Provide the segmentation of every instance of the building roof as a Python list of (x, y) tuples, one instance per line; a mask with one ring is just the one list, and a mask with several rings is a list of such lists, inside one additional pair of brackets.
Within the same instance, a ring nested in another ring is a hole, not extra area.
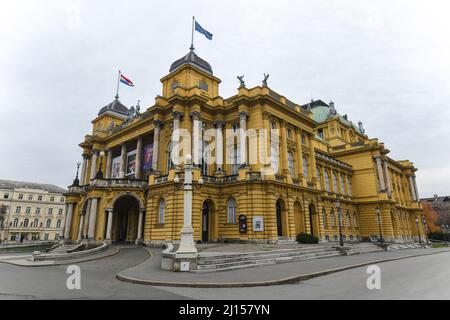
[(68, 191), (55, 185), (38, 183), (26, 182), (19, 181), (5, 180), (0, 180), (0, 189), (9, 189), (11, 190), (23, 188), (24, 189), (36, 189), (46, 191), (52, 193), (64, 193)]
[(450, 202), (450, 196), (434, 196), (436, 197), (426, 198), (422, 198), (421, 201), (426, 201), (431, 202), (435, 201), (440, 202)]
[(121, 114), (126, 116), (129, 115), (129, 109), (124, 105), (120, 102), (118, 98), (116, 98), (116, 99), (101, 109), (98, 114), (99, 116), (109, 111), (110, 111)]
[(191, 65), (195, 67), (200, 69), (202, 71), (207, 73), (211, 75), (213, 75), (213, 73), (211, 65), (206, 61), (201, 58), (194, 52), (193, 48), (191, 48), (191, 50), (183, 57), (179, 59), (172, 63), (170, 67), (169, 72), (171, 73), (182, 67), (184, 65)]

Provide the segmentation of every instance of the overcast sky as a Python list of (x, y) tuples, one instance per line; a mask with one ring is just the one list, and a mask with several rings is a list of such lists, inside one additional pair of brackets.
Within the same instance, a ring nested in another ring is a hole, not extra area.
[(152, 105), (155, 97), (162, 89), (159, 79), (168, 73), (170, 64), (187, 53), (190, 44), (192, 15), (206, 29), (214, 34), (213, 42), (196, 33), (195, 45), (197, 53), (211, 64), (215, 75), (223, 80), (219, 93), (225, 98), (235, 94), (238, 83), (236, 76), (244, 74), (248, 88), (260, 84), (264, 73), (270, 73), (269, 86), (299, 104), (304, 104), (312, 98), (335, 102), (337, 110), (355, 122), (362, 120), (369, 137), (378, 137), (391, 152), (390, 156), (397, 160), (410, 159), (419, 169), (417, 176), (420, 196), (450, 195), (450, 91), (450, 44), (448, 36), (450, 4), (447, 0), (363, 1), (189, 1), (57, 1), (2, 1), (0, 13), (0, 128), (0, 178), (57, 184), (64, 187), (72, 183), (82, 150), (77, 146), (91, 130), (91, 121), (102, 107), (114, 99), (118, 68), (136, 84), (134, 88), (122, 88), (121, 101), (128, 106), (135, 105), (139, 98), (144, 109)]

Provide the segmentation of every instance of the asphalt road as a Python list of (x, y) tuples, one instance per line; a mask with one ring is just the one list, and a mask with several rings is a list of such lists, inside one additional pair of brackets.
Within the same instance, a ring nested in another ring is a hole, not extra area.
[(81, 269), (81, 290), (67, 290), (66, 281), (69, 276), (66, 272), (66, 266), (42, 267), (19, 267), (0, 263), (0, 299), (189, 299), (218, 299), (235, 300), (258, 299), (268, 300), (277, 299), (450, 299), (450, 253), (445, 253), (378, 264), (381, 269), (381, 290), (368, 290), (365, 282), (370, 275), (366, 273), (366, 267), (349, 270), (291, 285), (251, 288), (202, 289), (184, 288), (154, 287), (121, 282), (114, 277), (116, 273), (142, 262), (148, 258), (147, 252), (141, 248), (122, 248), (118, 255), (103, 259), (77, 264)]
[(185, 299), (185, 297), (158, 288), (136, 285), (119, 281), (114, 277), (118, 272), (136, 265), (148, 259), (148, 252), (142, 248), (122, 248), (117, 255), (107, 258), (77, 264), (81, 271), (81, 290), (67, 290), (66, 281), (70, 275), (66, 273), (67, 266), (38, 267), (21, 267), (0, 263), (0, 299)]

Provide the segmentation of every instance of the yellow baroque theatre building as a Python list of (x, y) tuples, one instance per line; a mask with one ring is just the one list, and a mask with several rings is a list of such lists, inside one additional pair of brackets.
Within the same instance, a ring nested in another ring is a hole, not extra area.
[(183, 162), (174, 163), (174, 152), (182, 158), (191, 153), (194, 161), (192, 217), (195, 241), (208, 242), (278, 242), (294, 240), (299, 233), (311, 234), (323, 241), (339, 241), (340, 228), (345, 241), (383, 240), (397, 242), (409, 242), (424, 239), (425, 231), (415, 176), (416, 169), (410, 160), (393, 160), (383, 143), (366, 135), (361, 123), (355, 124), (337, 112), (333, 103), (319, 100), (303, 105), (296, 104), (269, 87), (265, 78), (261, 86), (247, 88), (242, 76), (237, 94), (226, 99), (219, 95), (220, 79), (214, 76), (211, 66), (191, 49), (188, 54), (172, 64), (168, 75), (162, 78), (162, 94), (156, 97), (154, 104), (141, 113), (138, 106), (127, 108), (117, 99), (101, 109), (92, 123), (92, 131), (79, 146), (83, 149), (80, 173), (66, 195), (67, 209), (64, 235), (66, 241), (133, 242), (154, 245), (179, 241), (183, 223)]

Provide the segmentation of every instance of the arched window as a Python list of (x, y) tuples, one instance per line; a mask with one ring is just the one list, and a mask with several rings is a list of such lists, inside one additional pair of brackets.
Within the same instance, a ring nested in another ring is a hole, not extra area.
[(335, 217), (334, 210), (331, 210), (330, 215), (331, 222), (331, 226), (334, 227), (336, 226), (336, 222)]
[(327, 170), (324, 171), (325, 185), (325, 190), (329, 192), (330, 192), (330, 184), (329, 171)]
[(344, 176), (342, 173), (340, 176), (340, 183), (341, 193), (344, 194), (345, 194), (345, 181)]
[(48, 219), (46, 222), (46, 228), (50, 228), (51, 226), (51, 219)]
[(17, 217), (16, 219), (14, 219), (13, 227), (17, 227), (18, 225), (18, 223), (19, 221)]
[(57, 225), (56, 226), (57, 228), (61, 228), (61, 220), (57, 220)]
[(351, 183), (350, 178), (351, 177), (347, 176), (347, 193), (350, 197), (352, 194)]
[(29, 221), (28, 219), (25, 219), (23, 225), (23, 227), (28, 227)]
[(316, 175), (320, 185), (322, 188), (322, 182), (321, 169), (320, 167), (316, 167)]
[(326, 209), (324, 207), (322, 211), (322, 216), (324, 228), (327, 228), (328, 226), (326, 213)]
[(158, 218), (158, 222), (159, 224), (163, 224), (164, 222), (164, 218), (166, 206), (166, 203), (164, 199), (162, 199), (159, 201)]
[(236, 223), (236, 212), (237, 206), (236, 201), (234, 198), (230, 198), (228, 201), (227, 207), (228, 209), (228, 223), (232, 224)]
[(33, 227), (36, 227), (34, 228), (38, 227), (39, 223), (39, 220), (37, 219), (35, 219), (33, 223)]
[(338, 190), (337, 174), (334, 171), (333, 174), (333, 192), (335, 193), (339, 193)]
[(303, 174), (306, 179), (308, 179), (309, 175), (309, 168), (308, 159), (305, 157), (304, 156), (302, 160), (303, 162)]
[(166, 165), (167, 169), (167, 173), (173, 167), (172, 156), (172, 142), (170, 142), (167, 147), (167, 161)]
[(291, 175), (292, 176), (294, 176), (295, 172), (294, 167), (294, 156), (292, 152), (290, 150), (288, 153), (288, 168)]

